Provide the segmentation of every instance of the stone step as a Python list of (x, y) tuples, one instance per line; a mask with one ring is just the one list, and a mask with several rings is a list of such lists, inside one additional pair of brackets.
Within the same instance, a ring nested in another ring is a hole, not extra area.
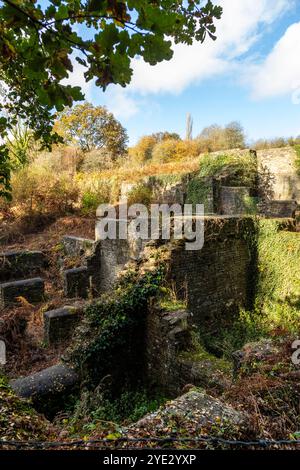
[(29, 277), (39, 276), (42, 272), (48, 265), (48, 261), (46, 256), (43, 252), (39, 251), (29, 251), (26, 250), (22, 251), (12, 251), (0, 253), (0, 282), (7, 282), (13, 280), (23, 279)]
[(44, 280), (40, 278), (34, 278), (9, 282), (0, 284), (0, 307), (4, 308), (8, 306), (20, 305), (17, 299), (19, 297), (25, 298), (28, 302), (33, 304), (38, 303), (44, 300)]
[(90, 285), (90, 277), (88, 268), (85, 266), (82, 267), (66, 270), (63, 273), (64, 289), (65, 296), (68, 298), (87, 298), (88, 296)]
[(65, 307), (45, 312), (44, 315), (44, 342), (48, 345), (58, 344), (70, 338), (72, 335), (76, 326), (80, 320), (81, 316), (82, 310), (75, 307), (65, 306)]
[(269, 218), (295, 218), (297, 207), (298, 209), (298, 204), (296, 200), (269, 200), (263, 209), (264, 214)]

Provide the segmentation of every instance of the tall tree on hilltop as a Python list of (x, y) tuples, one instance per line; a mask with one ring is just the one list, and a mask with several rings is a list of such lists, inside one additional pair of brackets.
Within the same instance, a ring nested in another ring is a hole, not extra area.
[(187, 114), (186, 129), (186, 140), (192, 140), (193, 136), (193, 121), (192, 117), (190, 113)]
[(227, 148), (229, 149), (244, 148), (245, 146), (245, 135), (244, 130), (242, 126), (239, 122), (234, 121), (230, 123), (225, 127), (225, 135), (227, 143)]

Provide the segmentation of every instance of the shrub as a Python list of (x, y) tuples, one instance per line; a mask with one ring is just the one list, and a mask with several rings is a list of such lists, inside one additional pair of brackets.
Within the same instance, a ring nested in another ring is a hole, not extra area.
[(15, 205), (19, 205), (25, 213), (33, 213), (31, 212), (61, 214), (71, 210), (78, 199), (79, 191), (71, 176), (64, 174), (60, 175), (55, 173), (46, 167), (39, 167), (34, 164), (13, 174), (12, 181), (12, 187), (13, 201)]
[(257, 215), (258, 211), (258, 208), (259, 198), (248, 196), (244, 196), (243, 201), (243, 207), (245, 211), (246, 214), (251, 215)]
[(281, 327), (293, 332), (299, 331), (300, 301), (300, 270), (299, 266), (300, 246), (298, 233), (281, 230), (276, 220), (260, 220), (260, 226), (259, 243), (258, 247), (259, 251), (259, 274), (258, 295), (257, 302), (268, 319), (268, 324), (270, 328), (274, 328)]
[(204, 204), (205, 213), (213, 212), (213, 208), (210, 203), (209, 198), (211, 191), (211, 185), (209, 181), (205, 178), (194, 178), (188, 183), (187, 190), (187, 198), (186, 202), (189, 204), (193, 204), (193, 207), (195, 210), (196, 204)]
[(97, 192), (87, 191), (82, 195), (81, 202), (81, 212), (85, 215), (95, 215), (97, 207), (101, 204), (108, 203), (109, 199), (105, 193)]
[(102, 429), (107, 423), (111, 427), (113, 423), (117, 426), (119, 424), (128, 424), (136, 422), (148, 413), (156, 411), (165, 400), (161, 397), (149, 397), (149, 394), (143, 389), (136, 391), (125, 391), (117, 398), (112, 399), (110, 395), (96, 388), (96, 392), (82, 392), (80, 399), (76, 404), (69, 422), (69, 426), (75, 431), (82, 428), (83, 431), (88, 432), (94, 431), (98, 428)]
[(128, 197), (128, 204), (129, 206), (133, 204), (145, 204), (143, 205), (148, 206), (151, 204), (152, 200), (152, 189), (141, 183), (136, 186), (129, 192)]
[(110, 152), (101, 150), (94, 150), (84, 155), (82, 163), (80, 166), (80, 170), (83, 172), (90, 173), (98, 171), (98, 172), (104, 169), (108, 169), (112, 168), (114, 164), (112, 155)]
[(245, 154), (230, 154), (208, 155), (201, 157), (200, 162), (200, 166), (199, 177), (230, 177), (231, 183), (234, 186), (251, 186), (255, 185), (257, 176), (257, 160), (249, 153)]
[(119, 183), (113, 179), (115, 178), (108, 178), (104, 180), (101, 174), (97, 173), (92, 173), (88, 174), (84, 173), (78, 173), (75, 179), (81, 195), (80, 202), (81, 211), (86, 215), (89, 214), (94, 214), (99, 204), (112, 203), (118, 198), (119, 188)]
[(152, 156), (152, 158), (154, 162), (165, 163), (170, 162), (176, 159), (176, 152), (178, 141), (173, 139), (170, 139), (157, 143), (153, 149)]

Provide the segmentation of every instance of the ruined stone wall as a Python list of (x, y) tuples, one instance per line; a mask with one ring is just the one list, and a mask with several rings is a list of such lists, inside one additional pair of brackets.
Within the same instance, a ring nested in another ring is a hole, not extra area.
[[(229, 327), (240, 307), (246, 307), (251, 300), (251, 291), (252, 260), (246, 235), (252, 236), (254, 232), (253, 219), (234, 217), (205, 217), (205, 240), (203, 249), (199, 251), (187, 251), (185, 241), (166, 242), (166, 249), (170, 252), (166, 259), (169, 286), (175, 288), (179, 298), (187, 298), (187, 310), (165, 312), (154, 304), (150, 310), (144, 312), (145, 324), (140, 324), (138, 331), (131, 338), (131, 350), (140, 357), (139, 367), (134, 369), (137, 377), (145, 379), (151, 388), (161, 390), (169, 396), (177, 395), (186, 383), (196, 383), (200, 386), (206, 379), (207, 364), (197, 365), (179, 360), (179, 355), (190, 347), (192, 332), (200, 333), (205, 342), (205, 334), (221, 327), (226, 321)], [(129, 261), (138, 260), (141, 256), (146, 242), (125, 240), (108, 240), (101, 240), (99, 257), (100, 283), (102, 292), (111, 290), (117, 279), (118, 274)], [(122, 377), (127, 367), (119, 359), (114, 361), (113, 372), (114, 377)]]
[(220, 191), (220, 213), (227, 215), (236, 215), (243, 214), (247, 213), (247, 201), (250, 197), (250, 188), (244, 187), (231, 187), (221, 186)]
[(145, 347), (146, 367), (149, 385), (171, 396), (179, 394), (185, 384), (190, 383), (200, 386), (210, 383), (221, 390), (224, 385), (222, 376), (214, 370), (214, 365), (208, 360), (195, 361), (183, 359), (186, 353), (194, 349), (194, 335), (201, 337), (201, 341), (206, 347), (206, 336), (220, 331), (225, 326), (229, 329), (240, 307), (250, 307), (254, 294), (254, 281), (255, 255), (250, 248), (247, 236), (255, 235), (252, 219), (230, 218), (212, 218), (205, 221), (206, 232), (205, 243), (202, 251), (186, 251), (183, 243), (172, 246), (169, 267), (169, 284), (177, 290), (178, 296), (187, 299), (187, 309), (170, 312), (152, 308), (147, 314)]
[(296, 153), (292, 147), (285, 147), (287, 148), (271, 149), (266, 149), (257, 151), (258, 164), (260, 168), (266, 168), (270, 174), (272, 181), (272, 191), (273, 189), (272, 199), (277, 200), (286, 200), (293, 199), (300, 203), (300, 178), (297, 174), (295, 165)]
[[(251, 258), (245, 234), (254, 230), (252, 218), (226, 217), (213, 217), (205, 217), (205, 241), (203, 249), (198, 251), (186, 251), (184, 242), (180, 241), (174, 243), (171, 251), (170, 272), (170, 281), (177, 285), (179, 296), (183, 296), (186, 290), (189, 300), (189, 304), (195, 312), (205, 311), (208, 305), (211, 312), (222, 310), (224, 305), (231, 301), (235, 304), (240, 303), (245, 303), (247, 295), (248, 267)], [(102, 292), (110, 290), (116, 282), (119, 272), (123, 270), (126, 264), (131, 261), (137, 261), (140, 257), (149, 241), (145, 240), (108, 240), (101, 240), (99, 258), (99, 271), (100, 283)]]
[(101, 241), (100, 246), (99, 269), (99, 287), (100, 293), (108, 291), (112, 289), (117, 280), (118, 275), (120, 271), (123, 271), (126, 264), (131, 261), (136, 261), (139, 257), (143, 250), (146, 242), (139, 239), (134, 241), (128, 240), (113, 240), (107, 239)]
[(152, 192), (152, 196), (153, 202), (160, 204), (184, 204), (186, 197), (186, 182), (178, 177), (178, 181), (165, 182), (159, 178), (153, 177), (148, 177), (143, 179), (138, 183), (122, 183), (121, 187), (120, 200), (123, 202), (127, 202), (131, 192), (135, 189), (141, 184), (149, 188)]
[(253, 261), (245, 234), (253, 232), (253, 222), (249, 219), (228, 218), (230, 219), (216, 219), (206, 220), (205, 227), (205, 241), (203, 249), (199, 251), (186, 251), (183, 246), (174, 247), (171, 254), (170, 269), (170, 280), (176, 287), (179, 295), (187, 296), (188, 309), (193, 315), (193, 322), (201, 332), (210, 332), (219, 327), (219, 320), (228, 319), (228, 324), (233, 319), (240, 306), (246, 306), (251, 303), (251, 293), (249, 289), (253, 284), (251, 277), (253, 273)]
[(163, 392), (172, 395), (178, 394), (185, 383), (185, 378), (181, 372), (178, 360), (178, 355), (181, 351), (189, 348), (191, 341), (191, 329), (188, 320), (191, 314), (184, 310), (169, 312), (153, 308), (147, 312), (145, 342), (145, 353), (146, 373), (148, 385), (154, 389), (159, 389)]

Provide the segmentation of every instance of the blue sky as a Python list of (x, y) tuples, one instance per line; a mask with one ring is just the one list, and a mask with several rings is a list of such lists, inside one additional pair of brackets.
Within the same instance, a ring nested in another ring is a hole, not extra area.
[(75, 66), (74, 72), (70, 79), (71, 83), (83, 85), (87, 100), (95, 104), (106, 105), (127, 129), (131, 146), (143, 135), (158, 131), (165, 130), (177, 132), (184, 138), (186, 114), (191, 112), (194, 122), (194, 136), (201, 132), (203, 127), (215, 123), (223, 125), (233, 120), (239, 120), (244, 127), (249, 141), (260, 138), (296, 135), (300, 135), (300, 0), (218, 0), (224, 9), (223, 18), (217, 24), (217, 42), (208, 41), (203, 44), (196, 43), (192, 46), (175, 46), (174, 59), (152, 67), (137, 58), (133, 63), (134, 75), (131, 85), (125, 89), (111, 85), (105, 93), (96, 88), (93, 83), (83, 84), (82, 71), (79, 65)]

